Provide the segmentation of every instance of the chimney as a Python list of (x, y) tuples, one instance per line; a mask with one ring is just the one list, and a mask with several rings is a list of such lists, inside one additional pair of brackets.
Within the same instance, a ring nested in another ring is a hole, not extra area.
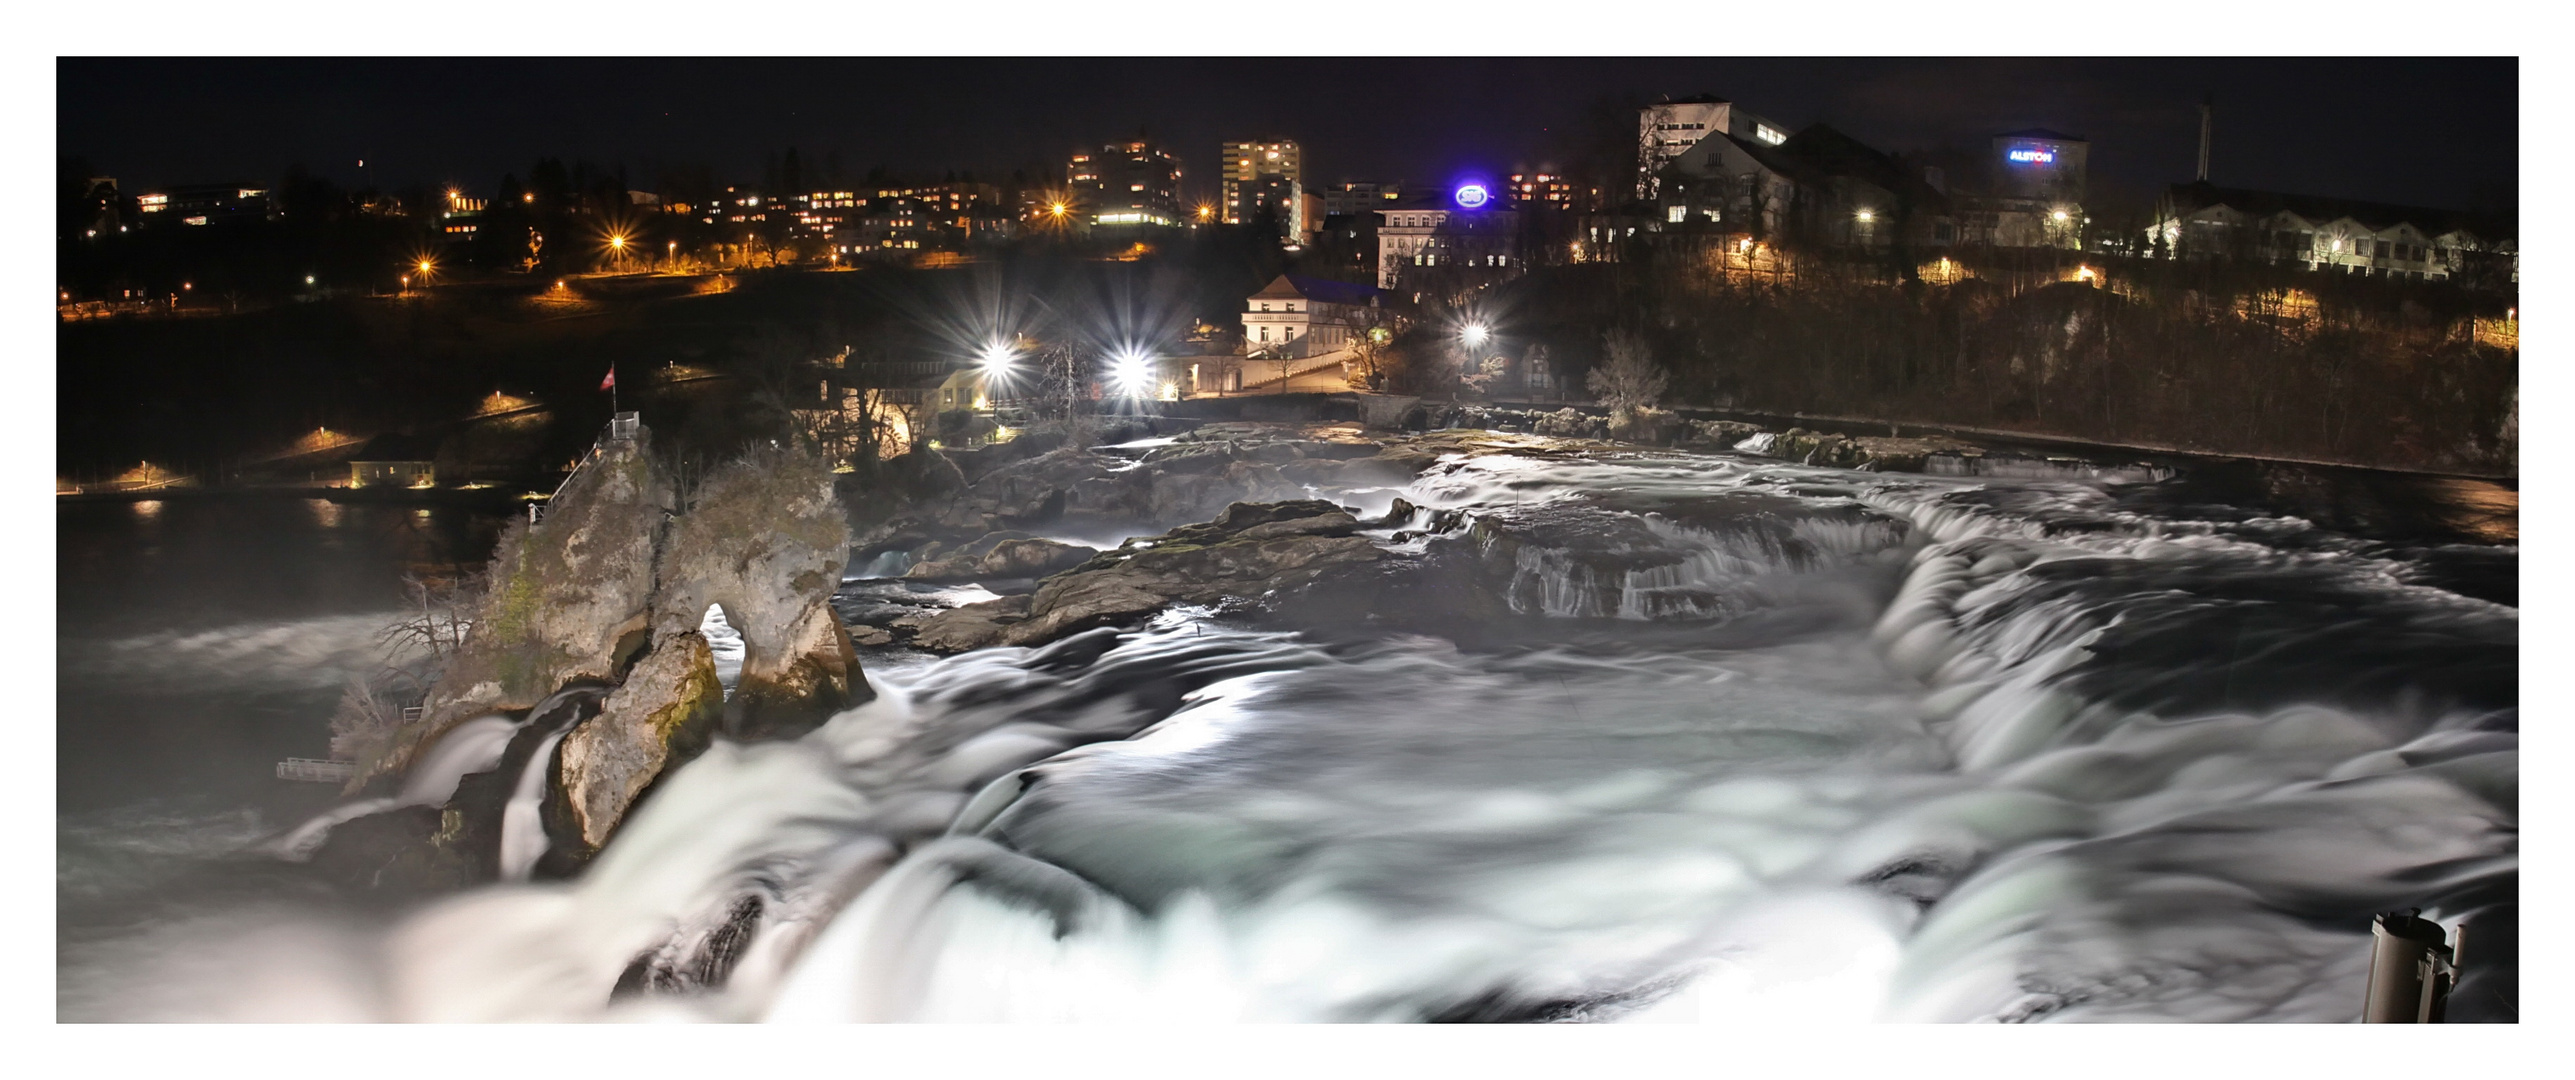
[(2201, 124), (2197, 176), (2197, 182), (2206, 183), (2210, 178), (2210, 159), (2213, 104), (2213, 96), (2205, 97), (2201, 110)]

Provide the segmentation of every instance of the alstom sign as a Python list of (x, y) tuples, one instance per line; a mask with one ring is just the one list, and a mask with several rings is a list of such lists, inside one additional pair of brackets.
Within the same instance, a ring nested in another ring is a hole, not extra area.
[(2005, 156), (2009, 161), (2019, 164), (2052, 164), (2055, 160), (2055, 150), (2047, 147), (2016, 147), (2007, 151)]

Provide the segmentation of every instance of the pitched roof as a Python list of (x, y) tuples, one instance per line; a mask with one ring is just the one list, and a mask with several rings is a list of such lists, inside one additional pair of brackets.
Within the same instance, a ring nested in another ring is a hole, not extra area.
[(2186, 213), (2219, 205), (2261, 217), (2285, 211), (2314, 222), (2328, 222), (2346, 217), (2376, 230), (2407, 222), (2433, 236), (2459, 228), (2494, 238), (2511, 234), (2508, 228), (2478, 215), (2441, 209), (2249, 189), (2224, 188), (2202, 182), (2171, 185), (2166, 197), (2178, 213)]
[(1683, 97), (1666, 97), (1660, 104), (1708, 104), (1731, 103), (1728, 99), (1709, 93), (1702, 93)]
[(1945, 207), (1948, 201), (1921, 176), (1919, 172), (1823, 123), (1814, 124), (1802, 129), (1779, 147), (1780, 152), (1806, 162), (1830, 176), (1845, 176), (1871, 183), (1906, 201), (1930, 207)]

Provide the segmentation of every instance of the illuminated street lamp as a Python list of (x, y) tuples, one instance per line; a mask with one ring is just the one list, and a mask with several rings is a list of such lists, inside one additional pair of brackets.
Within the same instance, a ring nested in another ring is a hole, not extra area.
[(987, 378), (997, 378), (1005, 376), (1009, 373), (1015, 353), (1009, 344), (997, 339), (987, 344), (977, 359)]
[(1150, 392), (1153, 372), (1151, 356), (1144, 350), (1134, 346), (1125, 346), (1112, 356), (1109, 373), (1113, 389), (1122, 396), (1141, 397)]
[(1470, 349), (1482, 347), (1491, 337), (1490, 329), (1485, 324), (1479, 322), (1466, 324), (1460, 331), (1460, 341)]

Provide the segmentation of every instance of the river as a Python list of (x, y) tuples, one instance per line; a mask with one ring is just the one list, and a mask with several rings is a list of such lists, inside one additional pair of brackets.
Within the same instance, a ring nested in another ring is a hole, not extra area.
[[(395, 510), (200, 502), (62, 509), (58, 1010), (71, 1019), (1470, 1020), (2348, 1021), (2358, 1014), (2371, 912), (2405, 906), (2474, 931), (2457, 1019), (2513, 1019), (2517, 904), (2517, 562), (2506, 488), (2322, 470), (2257, 481), (2218, 465), (2158, 481), (1959, 478), (1839, 471), (1733, 454), (1567, 451), (1539, 439), (1507, 439), (1492, 452), (1454, 455), (1406, 487), (1344, 494), (1373, 513), (1400, 496), (1424, 509), (1374, 535), (1393, 556), (1365, 581), (1262, 609), (1174, 609), (1146, 626), (944, 658), (891, 649), (865, 656), (880, 697), (793, 743), (718, 746), (668, 779), (577, 880), (496, 885), (420, 904), (342, 893), (256, 851), (330, 798), (265, 778), (276, 757), (318, 755), (338, 682), (371, 662), (367, 633), (398, 613), (400, 568), (482, 550), (496, 522)], [(905, 585), (859, 580), (844, 589), (853, 610)], [(1422, 534), (1446, 510), (1466, 526)]]

